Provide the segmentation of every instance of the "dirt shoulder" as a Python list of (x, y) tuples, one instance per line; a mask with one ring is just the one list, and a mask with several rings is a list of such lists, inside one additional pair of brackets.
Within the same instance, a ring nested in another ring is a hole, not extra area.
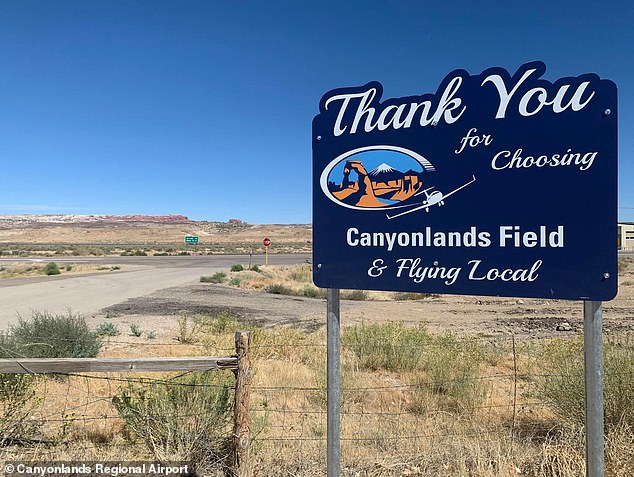
[[(396, 320), (414, 325), (425, 322), (432, 332), (450, 331), (469, 335), (534, 337), (571, 336), (583, 329), (583, 306), (581, 301), (548, 300), (444, 295), (439, 297), (404, 301), (359, 301), (341, 300), (341, 326)], [(326, 326), (326, 302), (322, 299), (277, 295), (255, 290), (246, 290), (224, 285), (201, 283), (165, 289), (109, 307), (91, 318), (96, 323), (101, 322), (107, 314), (123, 324), (134, 323), (142, 327), (155, 329), (159, 334), (174, 330), (177, 315), (183, 311), (193, 315), (228, 311), (238, 316), (242, 322), (260, 327), (287, 326), (307, 330), (315, 330)], [(634, 263), (621, 273), (619, 294), (615, 300), (604, 303), (604, 329), (605, 333), (634, 331)]]

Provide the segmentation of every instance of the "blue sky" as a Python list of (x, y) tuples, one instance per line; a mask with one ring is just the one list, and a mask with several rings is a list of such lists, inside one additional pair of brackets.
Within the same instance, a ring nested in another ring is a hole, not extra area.
[(619, 219), (634, 221), (634, 95), (632, 88), (634, 73), (634, 9), (628, 1), (513, 2), (333, 1), (308, 2), (160, 1), (58, 1), (0, 0), (0, 215), (30, 213), (161, 214), (178, 213), (202, 220), (242, 219), (252, 223), (309, 223), (311, 219), (311, 122), (323, 94), (330, 89), (381, 81), (385, 98), (434, 93), (446, 74), (459, 67), (474, 75), (498, 65), (513, 73), (523, 63), (539, 59), (547, 64), (546, 80), (592, 72), (616, 82), (619, 88)]

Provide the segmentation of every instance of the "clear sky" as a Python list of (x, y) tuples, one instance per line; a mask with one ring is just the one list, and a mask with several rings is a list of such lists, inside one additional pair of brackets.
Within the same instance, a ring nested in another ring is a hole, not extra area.
[(547, 64), (546, 80), (592, 72), (616, 82), (619, 92), (619, 219), (634, 222), (634, 8), (630, 1), (546, 1), (542, 2), (406, 1), (186, 1), (0, 0), (0, 214), (160, 214), (177, 213), (201, 220), (242, 219), (252, 223), (309, 223), (311, 219), (311, 122), (323, 93), (334, 88), (361, 85), (373, 80), (383, 83), (385, 98), (434, 93), (447, 73), (461, 67), (473, 75), (497, 65), (513, 73), (523, 63), (539, 59)]

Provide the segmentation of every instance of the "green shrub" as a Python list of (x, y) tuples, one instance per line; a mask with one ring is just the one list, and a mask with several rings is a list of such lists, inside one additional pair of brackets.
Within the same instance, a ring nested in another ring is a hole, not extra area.
[(271, 285), (266, 286), (265, 291), (272, 294), (287, 295), (296, 295), (295, 291), (288, 287), (282, 284), (271, 284)]
[(343, 345), (357, 357), (360, 370), (374, 370), (383, 369), (397, 371), (411, 370), (415, 369), (421, 360), (425, 345), (431, 338), (423, 327), (409, 328), (398, 322), (391, 322), (382, 324), (365, 324), (344, 330), (342, 338)]
[(61, 273), (61, 272), (58, 266), (55, 262), (50, 262), (45, 266), (44, 273), (47, 275), (57, 275)]
[(157, 459), (167, 461), (183, 461), (196, 462), (198, 467), (207, 467), (214, 464), (219, 465), (228, 457), (230, 450), (231, 389), (234, 385), (232, 374), (221, 372), (201, 372), (180, 376), (170, 381), (158, 381), (150, 385), (130, 383), (122, 388), (113, 399), (113, 404), (129, 430), (140, 437)]
[(181, 343), (188, 344), (195, 342), (196, 337), (197, 333), (197, 324), (195, 320), (190, 321), (188, 313), (184, 311), (179, 313), (177, 321), (179, 333), (178, 334), (178, 339)]
[(302, 265), (293, 269), (290, 274), (290, 278), (295, 281), (301, 282), (312, 283), (312, 269), (310, 265)]
[(216, 333), (222, 333), (230, 331), (237, 331), (239, 323), (238, 322), (238, 316), (237, 316), (230, 312), (221, 312), (211, 317), (210, 327), (210, 331)]
[(102, 336), (116, 336), (120, 334), (118, 327), (115, 323), (109, 322), (104, 322), (97, 326), (96, 331), (97, 335)]
[(249, 269), (252, 271), (258, 272), (259, 274), (260, 270), (260, 269), (258, 265), (254, 265)]
[(91, 331), (82, 317), (69, 311), (66, 315), (56, 315), (45, 312), (34, 311), (28, 321), (19, 316), (17, 324), (11, 324), (7, 333), (0, 336), (0, 357), (5, 358), (23, 357), (52, 358), (66, 358), (95, 357), (100, 349), (101, 343), (96, 333)]
[(135, 256), (147, 256), (147, 252), (146, 252), (142, 250), (135, 250), (133, 254)]
[[(583, 425), (585, 417), (585, 393), (583, 339), (579, 338), (571, 341), (555, 339), (547, 345), (542, 353), (543, 377), (538, 386), (541, 397), (552, 405), (557, 414), (566, 421)], [(631, 398), (634, 393), (634, 346), (628, 337), (619, 339), (603, 339), (605, 421), (606, 429), (615, 429), (622, 424), (634, 428), (634, 403)]]
[(244, 270), (244, 267), (240, 264), (235, 264), (231, 266), (231, 272), (239, 272)]
[(327, 290), (325, 289), (318, 288), (312, 285), (306, 285), (302, 291), (302, 295), (307, 297), (314, 298), (322, 298), (322, 299), (326, 298), (327, 294)]
[(476, 341), (465, 338), (457, 338), (451, 334), (447, 334), (437, 337), (433, 337), (426, 346), (426, 350), (420, 365), (413, 379), (413, 383), (417, 388), (413, 393), (410, 409), (415, 412), (428, 412), (432, 410), (440, 410), (461, 413), (471, 411), (484, 400), (486, 389), (479, 377), (479, 368), (483, 359), (483, 355)]
[(138, 325), (136, 324), (130, 324), (130, 331), (132, 335), (136, 337), (140, 337), (142, 335), (142, 331)]
[(72, 271), (72, 267), (73, 269), (72, 265), (67, 265), (65, 268), (66, 271), (68, 272)]
[(241, 283), (241, 279), (237, 277), (233, 277), (229, 282), (230, 285), (239, 287)]
[(360, 301), (364, 301), (368, 299), (368, 295), (367, 291), (361, 290), (345, 290), (341, 292), (341, 299)]
[(226, 274), (223, 272), (218, 272), (211, 276), (203, 276), (200, 278), (200, 282), (207, 283), (212, 283), (216, 284), (224, 282), (226, 278)]
[(27, 374), (10, 374), (0, 374), (0, 446), (4, 448), (8, 445), (27, 443), (38, 434), (39, 420), (33, 420), (31, 416), (40, 402), (36, 397), (34, 390), (34, 386), (37, 381), (37, 377)]
[(451, 334), (436, 337), (429, 335), (423, 327), (407, 328), (401, 323), (391, 323), (363, 325), (345, 330), (342, 337), (343, 346), (355, 355), (360, 370), (414, 371), (412, 382), (414, 389), (409, 407), (412, 412), (426, 412), (432, 409), (438, 409), (451, 412), (463, 412), (471, 410), (484, 400), (486, 390), (479, 377), (479, 368), (484, 359), (484, 353), (477, 341), (470, 339), (460, 339)]

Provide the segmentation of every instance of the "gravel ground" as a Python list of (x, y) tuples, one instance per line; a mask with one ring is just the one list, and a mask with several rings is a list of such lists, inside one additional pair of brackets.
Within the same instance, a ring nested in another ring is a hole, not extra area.
[[(341, 301), (341, 322), (343, 327), (357, 324), (395, 320), (411, 324), (426, 323), (431, 332), (451, 331), (462, 334), (494, 336), (515, 335), (521, 337), (573, 336), (583, 329), (583, 305), (581, 301), (547, 300), (444, 295), (440, 297), (411, 301)], [(287, 326), (305, 330), (315, 330), (326, 325), (326, 302), (322, 299), (276, 295), (258, 291), (240, 289), (224, 285), (202, 283), (164, 289), (105, 308), (91, 318), (94, 323), (102, 322), (107, 315), (124, 324), (134, 323), (143, 328), (151, 328), (163, 333), (173, 333), (179, 313), (184, 311), (190, 314), (212, 314), (222, 311), (230, 311), (245, 323), (262, 327)], [(619, 294), (615, 300), (604, 303), (604, 332), (634, 331), (634, 263), (621, 273)]]

